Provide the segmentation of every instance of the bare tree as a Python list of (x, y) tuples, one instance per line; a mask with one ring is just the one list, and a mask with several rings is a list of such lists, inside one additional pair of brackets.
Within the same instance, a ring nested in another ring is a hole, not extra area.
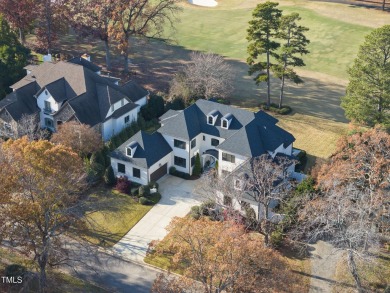
[(21, 118), (18, 122), (17, 131), (17, 133), (15, 133), (15, 137), (21, 137), (26, 136), (30, 140), (35, 140), (44, 139), (48, 137), (49, 135), (48, 131), (44, 129), (41, 129), (39, 123), (39, 118), (38, 114), (30, 114), (32, 115), (23, 114)]
[(390, 135), (378, 128), (344, 137), (339, 142), (338, 149), (329, 162), (320, 167), (316, 175), (318, 186), (322, 192), (306, 203), (298, 212), (298, 223), (293, 231), (297, 235), (309, 241), (315, 241), (319, 239), (324, 239), (329, 241), (337, 248), (346, 252), (349, 270), (354, 279), (358, 292), (364, 292), (362, 282), (356, 264), (356, 258), (365, 261), (378, 249), (381, 237), (387, 236), (390, 214)]
[(267, 247), (269, 244), (270, 236), (273, 231), (273, 225), (277, 220), (275, 217), (280, 215), (271, 213), (271, 209), (275, 207), (285, 199), (288, 189), (291, 188), (291, 182), (287, 180), (288, 176), (286, 168), (295, 162), (285, 157), (279, 156), (273, 158), (269, 155), (262, 155), (262, 156), (254, 158), (247, 164), (244, 165), (238, 172), (237, 177), (239, 181), (233, 184), (240, 184), (239, 188), (242, 189), (244, 195), (257, 203), (257, 219), (261, 225), (261, 229), (260, 231), (265, 237), (264, 243)]
[(183, 71), (178, 73), (171, 83), (170, 95), (182, 97), (185, 99), (192, 98), (203, 98), (207, 99), (214, 98), (226, 98), (233, 90), (232, 84), (233, 76), (233, 72), (231, 66), (226, 62), (222, 56), (213, 53), (193, 52), (190, 57), (190, 62), (184, 66)]
[(370, 260), (371, 254), (379, 249), (380, 234), (375, 226), (375, 211), (377, 211), (377, 204), (370, 195), (367, 190), (362, 190), (351, 184), (341, 189), (336, 188), (328, 191), (324, 194), (320, 195), (308, 203), (304, 208), (299, 211), (299, 220), (296, 229), (300, 231), (305, 237), (307, 241), (312, 242), (321, 239), (327, 240), (337, 248), (347, 253), (347, 261), (350, 272), (354, 279), (358, 292), (364, 292), (356, 263), (356, 258), (365, 261)]
[(280, 215), (276, 213), (271, 213), (271, 210), (285, 199), (288, 189), (291, 188), (291, 182), (287, 180), (288, 174), (286, 168), (295, 162), (283, 156), (277, 156), (273, 158), (269, 155), (262, 155), (262, 156), (251, 159), (235, 169), (232, 173), (225, 177), (217, 177), (213, 175), (207, 175), (203, 176), (201, 182), (197, 188), (197, 192), (206, 196), (223, 198), (223, 203), (225, 207), (239, 208), (247, 202), (252, 202), (257, 204), (257, 220), (260, 225), (260, 231), (265, 237), (264, 244), (268, 246), (271, 233), (273, 232), (273, 224), (280, 219)]
[(121, 54), (124, 58), (124, 70), (126, 73), (129, 71), (128, 66), (130, 45), (129, 42), (131, 36), (155, 37), (160, 36), (167, 24), (173, 27), (174, 22), (177, 21), (176, 14), (182, 10), (181, 6), (176, 5), (181, 1), (177, 0), (159, 0), (155, 1), (147, 0), (140, 0), (136, 1), (128, 0), (115, 0), (116, 4), (113, 13), (113, 17), (109, 31), (109, 35), (118, 42), (118, 47), (121, 51)]

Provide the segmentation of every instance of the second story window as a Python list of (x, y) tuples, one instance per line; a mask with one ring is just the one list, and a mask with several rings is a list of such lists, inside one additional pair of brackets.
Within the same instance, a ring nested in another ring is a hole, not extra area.
[(192, 150), (195, 146), (196, 147), (196, 138), (192, 140), (191, 143), (191, 148)]
[(174, 147), (182, 149), (186, 149), (186, 142), (180, 140), (174, 139)]
[(51, 105), (49, 101), (44, 101), (44, 106), (46, 111), (51, 111)]
[(124, 123), (127, 124), (129, 123), (130, 119), (129, 115), (124, 118)]
[(214, 146), (218, 146), (219, 144), (219, 140), (217, 139), (212, 138), (211, 141), (211, 145)]

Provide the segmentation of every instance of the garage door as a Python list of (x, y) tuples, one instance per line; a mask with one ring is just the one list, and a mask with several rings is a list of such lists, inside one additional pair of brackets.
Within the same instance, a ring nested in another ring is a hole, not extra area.
[(166, 174), (167, 174), (167, 163), (165, 164), (152, 173), (151, 173), (150, 177), (150, 181), (156, 181), (162, 177)]

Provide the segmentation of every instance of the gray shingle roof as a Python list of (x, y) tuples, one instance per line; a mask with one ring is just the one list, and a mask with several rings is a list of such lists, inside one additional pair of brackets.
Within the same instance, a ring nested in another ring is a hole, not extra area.
[(37, 86), (35, 82), (31, 82), (19, 88), (19, 90), (13, 92), (8, 95), (2, 100), (0, 102), (0, 110), (6, 109), (13, 119), (17, 121), (24, 115), (22, 114), (30, 115), (39, 111), (39, 108), (37, 107), (36, 100), (32, 95), (36, 92)]
[[(255, 113), (210, 101), (202, 100), (198, 100), (197, 102), (184, 110), (173, 118), (165, 120), (164, 125), (157, 132), (179, 138), (189, 141), (199, 134), (203, 133), (223, 138), (226, 140), (216, 148), (229, 152), (253, 157), (266, 153), (268, 150), (273, 151), (282, 144), (286, 146), (290, 145), (295, 139), (291, 134), (275, 125), (279, 120), (262, 111)], [(232, 120), (228, 130), (221, 127), (221, 118), (226, 115), (231, 116)], [(213, 112), (218, 113), (218, 117), (214, 126), (207, 124), (207, 115)]]
[(135, 103), (136, 102), (142, 98), (148, 95), (149, 93), (148, 91), (133, 81), (130, 81), (121, 86), (122, 92), (126, 93), (130, 100)]
[[(137, 133), (111, 153), (110, 157), (129, 162), (133, 164), (142, 168), (148, 168), (170, 153), (172, 150), (171, 148), (160, 133), (156, 132), (149, 134), (143, 131), (140, 131)], [(136, 142), (138, 145), (132, 159), (126, 155), (126, 147), (133, 142)]]
[(116, 110), (107, 118), (105, 119), (107, 120), (111, 118), (118, 118), (122, 116), (135, 108), (140, 107), (136, 104), (132, 103), (127, 103), (127, 104), (120, 108)]
[(176, 116), (181, 112), (183, 111), (177, 110), (173, 110), (171, 109), (169, 110), (161, 116), (159, 118), (160, 121), (164, 121), (164, 120), (172, 118)]
[[(75, 117), (81, 122), (93, 126), (104, 121), (111, 105), (116, 102), (125, 98), (132, 104), (149, 93), (146, 90), (133, 82), (128, 83), (122, 87), (113, 83), (111, 79), (101, 76), (90, 70), (89, 68), (96, 69), (100, 67), (82, 58), (83, 61), (78, 62), (75, 58), (72, 62), (65, 62), (61, 61), (57, 63), (45, 62), (38, 66), (34, 67), (30, 67), (31, 73), (26, 76), (18, 82), (11, 86), (17, 94), (24, 86), (35, 83), (35, 89), (28, 93), (28, 103), (36, 103), (35, 95), (46, 88), (57, 102), (65, 102), (59, 111), (68, 104), (72, 107)], [(0, 105), (0, 110), (4, 107), (10, 107), (4, 103)], [(25, 111), (22, 106), (18, 106), (21, 112)], [(16, 101), (17, 105), (20, 102)], [(133, 108), (137, 107), (134, 104)]]
[(47, 89), (54, 99), (55, 101), (59, 103), (64, 101), (72, 97), (67, 95), (66, 87), (66, 83), (64, 78), (60, 78), (60, 79), (48, 84), (35, 94), (35, 96), (39, 96), (39, 95), (43, 90)]
[(78, 65), (83, 65), (81, 66), (85, 67), (94, 72), (97, 72), (101, 70), (101, 67), (100, 67), (93, 63), (81, 57), (75, 57), (67, 61)]

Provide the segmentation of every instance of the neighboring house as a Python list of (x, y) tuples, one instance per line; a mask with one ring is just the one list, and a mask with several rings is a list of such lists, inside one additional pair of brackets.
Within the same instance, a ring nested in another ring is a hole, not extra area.
[(119, 79), (101, 75), (101, 68), (84, 58), (78, 57), (65, 62), (61, 61), (57, 63), (45, 62), (40, 65), (30, 65), (26, 67), (27, 75), (18, 82), (11, 86), (13, 92), (0, 101), (0, 136), (9, 137), (18, 136), (18, 123), (23, 115), (39, 115), (40, 126), (55, 131), (58, 126), (65, 122), (74, 120), (98, 129), (101, 133), (104, 140), (107, 140), (119, 132), (126, 126), (137, 119), (137, 115), (141, 107), (147, 103), (148, 91), (131, 81), (119, 87)]
[[(198, 100), (196, 103), (181, 111), (169, 111), (160, 117), (161, 127), (151, 135), (153, 143), (145, 143), (146, 133), (138, 133), (123, 144), (111, 154), (111, 163), (116, 176), (126, 175), (130, 180), (140, 183), (145, 184), (152, 180), (156, 180), (168, 173), (169, 168), (173, 166), (179, 171), (191, 174), (195, 163), (196, 154), (199, 153), (203, 169), (214, 168), (218, 160), (218, 174), (228, 174), (250, 158), (269, 153), (273, 158), (278, 154), (292, 155), (292, 145), (295, 139), (291, 134), (276, 125), (278, 120), (262, 111), (255, 113), (210, 101)], [(130, 172), (134, 168), (142, 170), (143, 176), (135, 176)], [(148, 157), (153, 153), (153, 161)], [(150, 159), (149, 165), (144, 163)]]

